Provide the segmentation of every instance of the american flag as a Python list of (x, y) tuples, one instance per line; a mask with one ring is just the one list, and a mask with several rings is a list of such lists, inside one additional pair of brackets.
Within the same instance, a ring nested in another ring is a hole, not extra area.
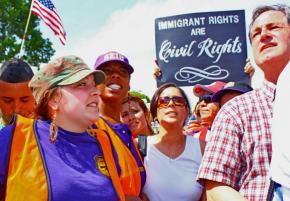
[(59, 15), (58, 14), (56, 9), (51, 1), (52, 0), (33, 0), (32, 11), (33, 13), (41, 18), (42, 18), (46, 25), (47, 25), (51, 28), (55, 35), (56, 35), (59, 37), (60, 41), (64, 46), (66, 42), (66, 34), (64, 29)]

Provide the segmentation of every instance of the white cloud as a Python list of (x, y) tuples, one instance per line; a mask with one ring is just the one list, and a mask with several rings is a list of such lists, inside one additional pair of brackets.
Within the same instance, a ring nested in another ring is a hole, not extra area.
[[(91, 65), (93, 65), (96, 58), (99, 54), (112, 50), (116, 50), (127, 56), (135, 69), (131, 82), (131, 89), (136, 90), (140, 90), (151, 97), (155, 89), (155, 81), (152, 76), (153, 68), (153, 61), (155, 57), (154, 26), (154, 18), (189, 13), (227, 10), (246, 9), (246, 18), (247, 28), (250, 21), (250, 16), (252, 11), (256, 6), (261, 4), (286, 3), (286, 1), (264, 0), (248, 1), (238, 0), (234, 1), (230, 0), (221, 0), (217, 1), (211, 0), (205, 0), (201, 1), (193, 0), (177, 0), (159, 1), (147, 0), (145, 1), (140, 1), (134, 6), (126, 10), (120, 10), (112, 14), (105, 25), (91, 38), (81, 38), (70, 45), (70, 49), (57, 50), (56, 55), (58, 56), (66, 54), (74, 54), (83, 58)], [(253, 80), (254, 87), (259, 86), (263, 76), (261, 71), (257, 70)], [(186, 91), (191, 95), (191, 88), (187, 87)], [(251, 59), (252, 57), (251, 48), (248, 52)]]

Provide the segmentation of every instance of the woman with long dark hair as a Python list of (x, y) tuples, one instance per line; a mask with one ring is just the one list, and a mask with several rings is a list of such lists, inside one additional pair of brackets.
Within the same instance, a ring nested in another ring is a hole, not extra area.
[(167, 83), (160, 86), (154, 94), (151, 101), (150, 110), (154, 120), (159, 122), (159, 134), (148, 138), (148, 146), (147, 155), (145, 158), (145, 167), (147, 174), (146, 183), (144, 188), (144, 192), (150, 200), (166, 201), (171, 200), (196, 201), (200, 200), (202, 194), (203, 188), (200, 184), (195, 181), (199, 166), (202, 156), (198, 139), (191, 136), (187, 136), (183, 134), (183, 128), (190, 112), (189, 103), (185, 94), (184, 91), (173, 83)]

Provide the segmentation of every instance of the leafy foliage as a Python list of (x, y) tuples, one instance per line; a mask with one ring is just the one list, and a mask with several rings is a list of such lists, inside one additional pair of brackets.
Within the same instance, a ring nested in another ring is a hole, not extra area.
[(137, 91), (131, 91), (128, 93), (134, 96), (136, 96), (142, 99), (145, 99), (147, 103), (150, 103), (150, 98), (146, 95)]
[[(14, 57), (19, 53), (21, 44), (21, 40), (23, 36), (31, 4), (31, 0), (0, 0), (0, 53), (0, 62), (7, 60)], [(47, 63), (55, 51), (52, 47), (52, 44), (49, 39), (44, 39), (39, 29), (39, 25), (40, 19), (33, 14), (31, 14), (31, 18), (26, 35), (25, 46), (25, 52), (22, 58), (33, 66), (37, 66), (41, 63)]]

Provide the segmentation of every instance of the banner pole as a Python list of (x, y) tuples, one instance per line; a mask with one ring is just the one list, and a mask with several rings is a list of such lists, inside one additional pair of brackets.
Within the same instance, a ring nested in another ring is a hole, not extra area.
[(18, 57), (20, 59), (22, 57), (23, 53), (24, 44), (26, 36), (27, 31), (31, 16), (31, 12), (33, 3), (34, 0), (32, 0), (31, 3), (28, 17), (27, 22), (25, 28), (24, 34), (23, 35), (20, 49)]

